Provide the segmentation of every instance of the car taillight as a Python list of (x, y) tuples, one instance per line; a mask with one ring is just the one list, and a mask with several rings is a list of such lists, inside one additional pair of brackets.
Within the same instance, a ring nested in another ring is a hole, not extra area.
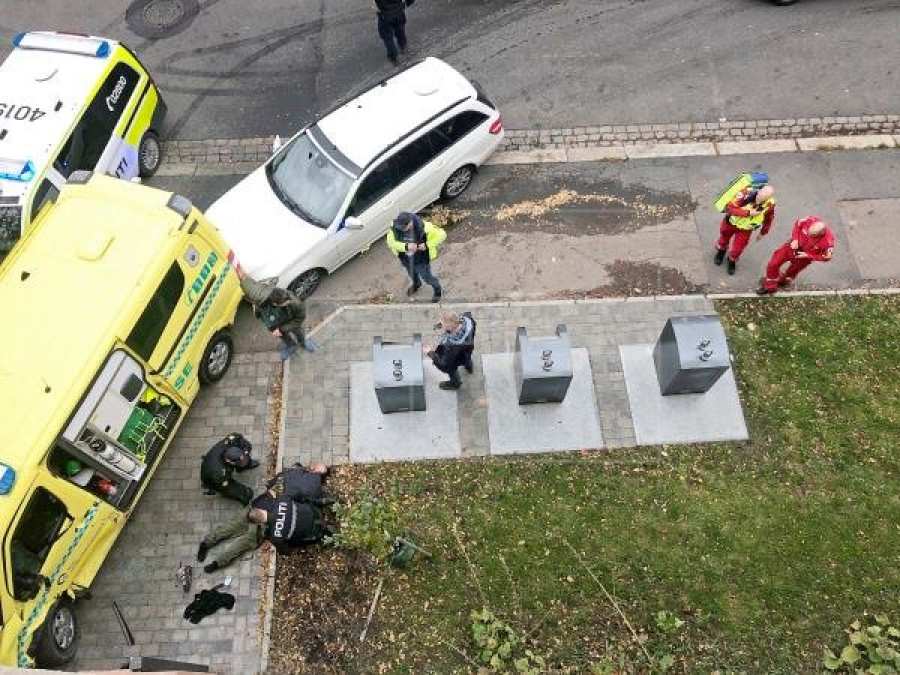
[(502, 116), (498, 116), (498, 117), (491, 125), (489, 129), (489, 133), (494, 134), (499, 134), (503, 129), (503, 125)]
[(237, 259), (233, 250), (229, 250), (227, 255), (227, 259), (238, 276), (238, 277), (242, 277), (243, 273), (243, 270), (238, 260)]

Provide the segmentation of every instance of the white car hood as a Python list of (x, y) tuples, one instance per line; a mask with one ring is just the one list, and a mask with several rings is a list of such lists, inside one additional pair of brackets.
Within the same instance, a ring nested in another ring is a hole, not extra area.
[[(306, 254), (309, 250), (326, 237), (326, 231), (307, 222), (286, 207), (272, 191), (263, 166), (257, 169), (212, 204), (206, 211), (206, 215), (221, 233), (233, 251), (243, 270), (256, 279), (280, 277), (287, 268)], [(291, 279), (280, 279), (282, 285), (289, 283)]]

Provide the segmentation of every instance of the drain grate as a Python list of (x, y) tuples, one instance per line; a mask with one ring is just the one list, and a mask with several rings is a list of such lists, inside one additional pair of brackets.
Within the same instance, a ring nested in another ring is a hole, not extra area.
[(130, 29), (138, 35), (149, 39), (160, 39), (170, 37), (184, 30), (192, 21), (199, 11), (198, 0), (134, 0), (126, 11), (125, 19)]

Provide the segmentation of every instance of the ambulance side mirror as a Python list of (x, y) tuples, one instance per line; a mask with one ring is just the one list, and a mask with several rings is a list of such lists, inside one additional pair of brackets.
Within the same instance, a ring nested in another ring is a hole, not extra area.
[(281, 138), (280, 135), (276, 135), (273, 140), (272, 147), (272, 154), (276, 153), (284, 146), (284, 142)]

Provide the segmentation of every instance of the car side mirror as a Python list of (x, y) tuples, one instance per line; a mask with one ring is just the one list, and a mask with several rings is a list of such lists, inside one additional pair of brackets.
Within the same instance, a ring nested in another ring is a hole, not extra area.
[(284, 143), (280, 136), (281, 135), (276, 135), (273, 140), (272, 147), (272, 154), (276, 153), (283, 147)]
[(347, 216), (344, 221), (344, 228), (351, 230), (359, 230), (363, 229), (363, 224), (361, 220), (355, 216)]

